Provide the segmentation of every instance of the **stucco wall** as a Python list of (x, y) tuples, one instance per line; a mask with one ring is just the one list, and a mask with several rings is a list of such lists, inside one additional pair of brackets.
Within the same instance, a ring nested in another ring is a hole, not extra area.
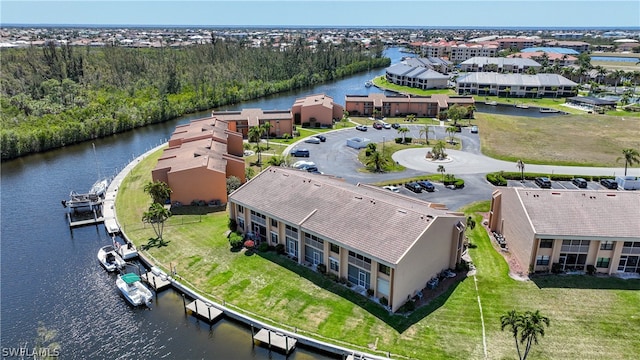
[(168, 184), (172, 190), (171, 197), (172, 201), (178, 201), (184, 204), (189, 204), (194, 200), (201, 200), (208, 201), (217, 199), (226, 203), (227, 199), (226, 186), (226, 178), (225, 173), (209, 170), (204, 166), (199, 168), (193, 168), (183, 171), (170, 172), (168, 175)]
[(532, 252), (535, 245), (534, 237), (535, 235), (524, 210), (515, 191), (504, 191), (502, 197), (502, 216), (500, 220), (503, 224), (502, 233), (504, 236), (510, 253), (516, 257), (522, 266), (527, 270), (532, 263), (531, 259), (533, 255)]

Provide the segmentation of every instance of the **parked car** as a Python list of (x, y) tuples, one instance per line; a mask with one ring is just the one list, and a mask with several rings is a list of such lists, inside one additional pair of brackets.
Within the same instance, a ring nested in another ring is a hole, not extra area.
[(618, 184), (615, 180), (611, 179), (601, 179), (599, 183), (609, 189), (616, 189), (618, 188)]
[(319, 138), (315, 137), (310, 137), (304, 140), (305, 143), (317, 144), (320, 144), (321, 142), (321, 140)]
[(382, 124), (381, 124), (377, 122), (373, 124), (373, 128), (378, 130), (383, 129), (383, 128)]
[(356, 130), (363, 131), (367, 131), (367, 126), (365, 125), (357, 125), (356, 128)]
[(473, 133), (478, 133), (478, 127), (475, 125), (471, 127), (470, 132)]
[(426, 181), (418, 181), (417, 184), (421, 186), (423, 190), (428, 191), (426, 192), (431, 192), (435, 191), (435, 187), (430, 181)]
[(308, 149), (293, 149), (291, 152), (291, 156), (298, 157), (309, 157), (310, 155), (310, 153)]
[(326, 141), (326, 137), (323, 135), (315, 135), (315, 137), (319, 139), (321, 142), (325, 142)]
[(545, 177), (539, 177), (535, 178), (535, 183), (541, 188), (551, 188), (551, 182), (549, 178)]
[(395, 123), (391, 125), (393, 129), (399, 129), (400, 127), (401, 126), (397, 123)]
[(314, 166), (315, 168), (316, 164), (314, 162), (310, 161), (300, 160), (301, 161), (296, 161), (292, 166), (293, 168), (300, 169), (306, 169), (306, 168)]
[(392, 127), (392, 125), (388, 123), (383, 123), (384, 130), (385, 129), (391, 129)]
[(578, 187), (581, 188), (586, 188), (587, 186), (587, 182), (585, 179), (581, 178), (574, 178), (573, 180), (572, 178), (572, 183)]
[(392, 185), (387, 185), (389, 186), (384, 186), (383, 188), (390, 191), (397, 193), (400, 191), (400, 188)]
[(406, 188), (415, 193), (421, 193), (422, 191), (422, 187), (417, 183), (415, 182), (405, 183), (405, 188)]

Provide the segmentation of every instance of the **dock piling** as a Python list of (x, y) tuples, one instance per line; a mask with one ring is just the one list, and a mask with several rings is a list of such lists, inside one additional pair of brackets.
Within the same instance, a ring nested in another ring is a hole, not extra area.
[(185, 311), (185, 315), (186, 314), (188, 310), (186, 304), (185, 298), (185, 294), (184, 293), (182, 294), (183, 306)]
[(251, 332), (252, 344), (252, 348), (255, 347), (254, 329), (252, 322), (251, 325)]

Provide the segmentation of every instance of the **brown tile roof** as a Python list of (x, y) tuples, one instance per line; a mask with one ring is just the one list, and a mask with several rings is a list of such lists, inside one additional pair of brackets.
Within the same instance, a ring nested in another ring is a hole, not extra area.
[(315, 95), (311, 95), (303, 98), (297, 98), (293, 106), (299, 105), (304, 106), (321, 105), (328, 108), (333, 108), (334, 103), (333, 99), (329, 96), (322, 94)]
[(241, 121), (245, 120), (248, 121), (248, 126), (252, 127), (260, 125), (259, 120), (290, 120), (292, 117), (290, 110), (264, 110), (257, 108), (252, 108), (250, 109), (243, 109), (240, 111), (226, 111), (212, 112), (212, 116), (225, 121)]
[(270, 166), (230, 195), (230, 200), (280, 220), (300, 226), (304, 231), (309, 232), (353, 250), (389, 264), (396, 264), (422, 233), (432, 225), (437, 217), (458, 216), (445, 210), (432, 208), (429, 203), (369, 186), (356, 186), (328, 176), (310, 174), (304, 171)]
[(565, 190), (522, 189), (518, 187), (515, 191), (533, 226), (535, 233), (552, 235), (621, 238), (634, 238), (640, 241), (640, 193), (623, 191)]
[(169, 148), (165, 149), (156, 166), (156, 169), (167, 168), (171, 168), (170, 172), (182, 171), (190, 168), (205, 167), (212, 170), (226, 173), (226, 161), (223, 157), (227, 150), (226, 144), (216, 142), (210, 138), (187, 142), (178, 147)]

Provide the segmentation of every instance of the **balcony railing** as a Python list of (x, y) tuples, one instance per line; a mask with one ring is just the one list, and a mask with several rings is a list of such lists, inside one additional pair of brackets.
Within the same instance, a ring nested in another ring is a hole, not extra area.
[(562, 245), (561, 250), (562, 252), (577, 253), (588, 253), (589, 247), (588, 245), (582, 245), (584, 246), (576, 245)]

